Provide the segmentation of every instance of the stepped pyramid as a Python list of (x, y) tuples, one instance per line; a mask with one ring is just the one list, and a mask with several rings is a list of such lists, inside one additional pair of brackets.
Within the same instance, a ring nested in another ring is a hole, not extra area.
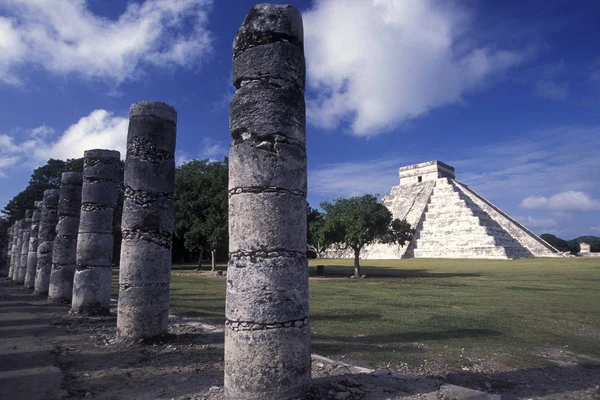
[[(371, 245), (361, 251), (361, 258), (368, 259), (427, 258), (464, 258), (507, 259), (561, 256), (560, 252), (467, 186), (455, 180), (455, 171), (453, 167), (439, 161), (431, 161), (399, 168), (400, 184), (392, 188), (391, 192), (382, 199), (382, 203), (390, 210), (395, 218), (406, 219), (416, 231), (413, 240), (404, 247), (380, 244)], [(328, 256), (348, 257), (353, 255), (346, 252), (327, 251)]]

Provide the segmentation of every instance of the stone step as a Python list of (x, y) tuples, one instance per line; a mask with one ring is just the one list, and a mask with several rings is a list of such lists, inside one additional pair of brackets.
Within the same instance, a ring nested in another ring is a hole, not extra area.
[(439, 247), (437, 246), (447, 247), (492, 246), (515, 246), (515, 241), (511, 238), (502, 238), (484, 235), (462, 235), (458, 232), (457, 235), (434, 235), (417, 238), (417, 247), (421, 248), (426, 246)]
[[(462, 234), (468, 234), (475, 235), (473, 234), (494, 235), (498, 235), (507, 234), (500, 228), (490, 226), (486, 226), (479, 225), (475, 226), (470, 226), (462, 228), (459, 232)], [(457, 233), (457, 231), (454, 226), (450, 225), (431, 230), (424, 226), (419, 232), (420, 236), (428, 235), (428, 236), (437, 234), (444, 235), (453, 235)]]
[(430, 204), (449, 203), (451, 202), (462, 201), (462, 197), (461, 199), (459, 192), (450, 192), (446, 194), (439, 194), (435, 195), (435, 194), (430, 197)]
[(414, 253), (415, 258), (481, 258), (488, 259), (492, 258), (499, 259), (507, 259), (508, 257), (504, 248), (497, 246), (491, 246), (487, 247), (483, 246), (477, 247), (458, 247), (450, 249), (445, 249), (435, 248), (427, 249), (415, 248)]

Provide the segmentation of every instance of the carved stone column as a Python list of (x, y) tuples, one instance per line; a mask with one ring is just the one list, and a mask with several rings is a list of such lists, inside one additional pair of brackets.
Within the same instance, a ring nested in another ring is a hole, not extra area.
[(175, 148), (177, 115), (175, 109), (165, 103), (145, 101), (131, 105), (124, 178), (125, 192), (122, 221), (122, 242), (120, 264), (117, 333), (119, 340), (131, 340), (156, 336), (166, 332), (168, 323), (172, 236), (174, 225), (174, 183), (175, 173), (174, 152)]
[(32, 210), (26, 210), (25, 218), (22, 223), (21, 236), (18, 249), (16, 250), (19, 252), (18, 261), (18, 267), (16, 271), (16, 276), (15, 281), (22, 284), (24, 283), (27, 266), (27, 259), (29, 244), (29, 240), (32, 221)]
[(11, 269), (9, 277), (13, 280), (16, 280), (20, 261), (20, 254), (22, 235), (22, 226), (24, 222), (24, 219), (21, 219), (16, 222), (16, 229), (14, 233), (13, 240), (13, 244), (11, 254)]
[(0, 276), (4, 277), (8, 276), (10, 268), (10, 253), (12, 249), (12, 245), (13, 235), (12, 233), (13, 229), (13, 225), (11, 225), (7, 231), (6, 236), (4, 239), (2, 250), (2, 255), (1, 253), (2, 260), (0, 260), (2, 267), (0, 270)]
[(73, 285), (72, 312), (81, 312), (94, 315), (108, 314), (110, 309), (111, 280), (113, 248), (113, 218), (114, 210), (117, 204), (120, 161), (120, 152), (111, 150), (96, 149), (84, 151), (84, 165), (81, 210), (77, 246), (77, 266), (74, 277)]
[(73, 281), (76, 264), (76, 252), (81, 204), (82, 186), (83, 180), (82, 173), (76, 172), (65, 172), (62, 175), (58, 208), (58, 222), (56, 226), (56, 237), (54, 241), (49, 289), (49, 299), (56, 302), (71, 303), (73, 286)]
[(225, 394), (227, 399), (278, 399), (302, 397), (308, 389), (310, 381), (310, 328), (308, 316), (308, 269), (306, 255), (306, 180), (305, 109), (304, 97), (305, 71), (301, 14), (291, 5), (260, 4), (251, 9), (238, 32), (233, 44), (233, 82), (237, 90), (230, 106), (230, 127), (233, 140), (229, 155), (229, 240), (230, 260), (228, 266), (225, 343)]
[(34, 288), (36, 293), (43, 295), (48, 294), (50, 276), (52, 267), (52, 257), (54, 240), (56, 235), (56, 225), (58, 221), (58, 213), (59, 189), (49, 189), (44, 192), (38, 236), (37, 263)]
[(24, 287), (28, 289), (33, 289), (35, 282), (35, 276), (37, 264), (37, 255), (38, 239), (41, 210), (42, 201), (36, 201), (34, 204), (34, 210), (32, 216), (32, 221), (29, 242), (25, 277), (24, 282)]

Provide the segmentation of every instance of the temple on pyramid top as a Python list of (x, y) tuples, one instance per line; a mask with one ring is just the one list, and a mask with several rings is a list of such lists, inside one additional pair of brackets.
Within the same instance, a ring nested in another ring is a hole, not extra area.
[(440, 161), (435, 160), (427, 162), (415, 164), (399, 168), (400, 181), (400, 185), (417, 183), (435, 180), (441, 178), (448, 178), (455, 179), (455, 168)]
[[(365, 247), (361, 252), (361, 257), (367, 259), (428, 258), (463, 258), (512, 259), (532, 257), (550, 257), (563, 256), (560, 252), (513, 218), (468, 186), (455, 180), (455, 168), (440, 161), (435, 160), (399, 168), (400, 181), (399, 185), (392, 187), (390, 193), (382, 198), (382, 203), (393, 213), (393, 218), (406, 219), (417, 232), (412, 239), (405, 247), (378, 243)], [(351, 257), (352, 253), (342, 248), (331, 248), (325, 254), (329, 257)]]

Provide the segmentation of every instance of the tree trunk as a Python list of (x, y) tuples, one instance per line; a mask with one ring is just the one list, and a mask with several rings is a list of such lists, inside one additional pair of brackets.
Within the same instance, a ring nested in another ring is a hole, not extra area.
[(211, 263), (212, 267), (211, 271), (215, 271), (215, 259), (216, 251), (217, 250), (213, 249), (211, 251)]
[(354, 274), (355, 278), (360, 278), (360, 269), (359, 260), (360, 248), (354, 250)]
[(198, 270), (201, 270), (202, 268), (203, 251), (203, 248), (201, 248), (197, 264), (198, 266)]

